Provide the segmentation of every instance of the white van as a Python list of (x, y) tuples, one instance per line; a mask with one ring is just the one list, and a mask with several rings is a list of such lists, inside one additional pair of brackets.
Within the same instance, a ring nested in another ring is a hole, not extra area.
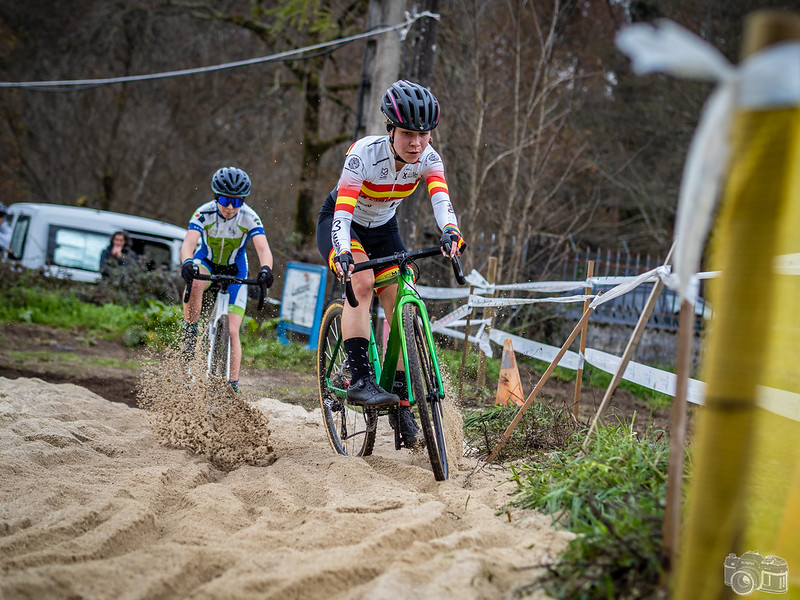
[(88, 208), (40, 203), (17, 203), (10, 206), (7, 219), (13, 231), (10, 249), (14, 256), (13, 260), (28, 268), (45, 268), (48, 274), (80, 281), (94, 282), (100, 279), (100, 255), (109, 244), (111, 235), (116, 231), (124, 230), (130, 233), (133, 251), (152, 269), (161, 266), (168, 269), (176, 268), (180, 261), (179, 253), (186, 229), (157, 220)]

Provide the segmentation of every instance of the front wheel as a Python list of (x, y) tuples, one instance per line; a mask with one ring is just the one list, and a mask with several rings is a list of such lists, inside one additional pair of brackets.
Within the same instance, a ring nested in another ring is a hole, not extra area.
[(366, 456), (372, 453), (376, 437), (378, 415), (376, 410), (346, 404), (346, 393), (351, 377), (343, 342), (341, 330), (341, 321), (343, 306), (342, 300), (335, 300), (327, 308), (322, 319), (317, 350), (317, 369), (320, 404), (326, 431), (332, 448), (340, 454), (351, 456)]
[(405, 304), (402, 310), (402, 319), (408, 357), (409, 374), (414, 402), (419, 412), (420, 422), (428, 451), (434, 478), (439, 481), (447, 479), (449, 475), (442, 406), (436, 374), (434, 369), (430, 351), (419, 314), (419, 310), (414, 304)]

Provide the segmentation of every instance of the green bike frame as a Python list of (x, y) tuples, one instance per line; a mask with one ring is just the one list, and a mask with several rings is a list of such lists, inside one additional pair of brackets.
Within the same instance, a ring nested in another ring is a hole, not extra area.
[(436, 384), (440, 399), (444, 399), (444, 388), (442, 380), (429, 319), (426, 307), (416, 290), (413, 271), (404, 263), (399, 269), (397, 277), (398, 288), (384, 357), (382, 361), (372, 327), (369, 348), (369, 356), (380, 385), (384, 390), (391, 391), (393, 387), (396, 368), (399, 358), (402, 355), (410, 404), (414, 405), (415, 401), (413, 394), (408, 361), (408, 355), (402, 320), (403, 307), (407, 304), (412, 304), (417, 307), (421, 318), (424, 333), (436, 379)]

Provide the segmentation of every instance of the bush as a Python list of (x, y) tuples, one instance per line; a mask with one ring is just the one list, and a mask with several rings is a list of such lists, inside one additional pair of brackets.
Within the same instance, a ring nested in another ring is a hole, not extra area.
[(661, 550), (668, 464), (668, 442), (662, 432), (650, 431), (640, 439), (632, 430), (632, 425), (607, 425), (599, 425), (593, 443), (586, 452), (581, 449), (583, 436), (575, 436), (567, 448), (555, 451), (541, 462), (525, 464), (511, 468), (518, 488), (513, 504), (524, 508), (539, 510), (552, 515), (555, 522), (572, 530), (577, 536), (560, 556), (556, 564), (548, 565), (549, 574), (521, 592), (542, 587), (553, 597), (579, 600), (665, 598), (667, 593), (658, 587), (662, 576)]
[(148, 301), (155, 300), (168, 304), (178, 303), (182, 301), (183, 282), (173, 272), (167, 271), (160, 267), (150, 271), (145, 264), (137, 263), (129, 266), (120, 266), (110, 269), (108, 277), (104, 277), (94, 285), (85, 289), (84, 299), (95, 304), (104, 304), (108, 303), (137, 305)]
[[(567, 447), (578, 427), (565, 404), (539, 399), (530, 406), (499, 453), (498, 458), (504, 460), (526, 458), (541, 452)], [(488, 456), (495, 447), (518, 411), (520, 407), (496, 405), (487, 410), (473, 412), (464, 417), (464, 441), (474, 454)]]

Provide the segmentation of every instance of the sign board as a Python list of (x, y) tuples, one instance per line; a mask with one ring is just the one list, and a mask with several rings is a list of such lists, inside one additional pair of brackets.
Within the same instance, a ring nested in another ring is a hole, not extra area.
[(287, 330), (295, 331), (309, 336), (308, 349), (312, 350), (316, 349), (322, 315), (327, 272), (326, 266), (289, 262), (286, 266), (279, 319), (276, 331), (279, 340), (284, 344), (289, 344), (286, 334)]

